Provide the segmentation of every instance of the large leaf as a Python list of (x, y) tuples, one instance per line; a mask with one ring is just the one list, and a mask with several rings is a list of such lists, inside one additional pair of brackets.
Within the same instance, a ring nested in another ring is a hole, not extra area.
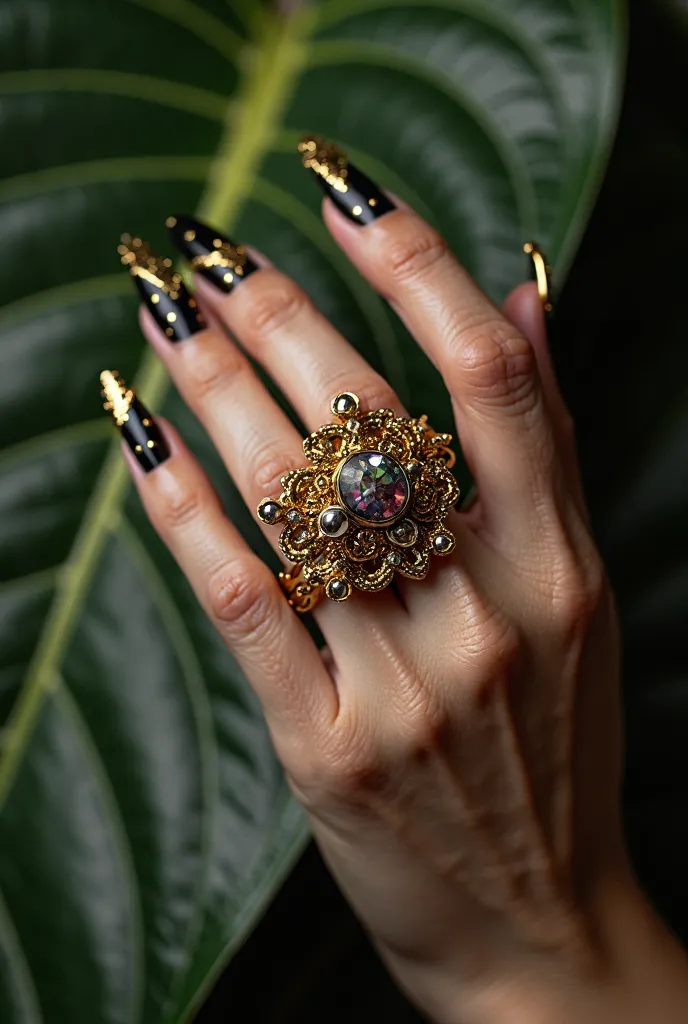
[(5, 727), (0, 777), (0, 1015), (6, 1024), (175, 1022), (188, 1016), (231, 953), (242, 943), (304, 843), (307, 830), (276, 763), (256, 701), (142, 515), (98, 402), (97, 371), (112, 364), (136, 381), (147, 401), (176, 421), (211, 473), (230, 513), (256, 545), (260, 538), (198, 425), (181, 405), (136, 329), (136, 301), (113, 253), (120, 231), (134, 230), (164, 248), (164, 217), (187, 208), (258, 247), (307, 287), (323, 311), (384, 371), (415, 410), (429, 409), (448, 424), (448, 408), (435, 374), (391, 314), (341, 257), (320, 224), (317, 195), (292, 152), (302, 131), (318, 130), (343, 143), (362, 167), (434, 220), (487, 291), (498, 301), (525, 273), (519, 246), (530, 235), (541, 239), (564, 277), (597, 190), (616, 116), (623, 35), (616, 0), (414, 0), (329, 0), (280, 14), (256, 3), (195, 0), (4, 0), (0, 17), (0, 98), (4, 143), (0, 156), (0, 232), (4, 254), (0, 357), (0, 515), (0, 700)]

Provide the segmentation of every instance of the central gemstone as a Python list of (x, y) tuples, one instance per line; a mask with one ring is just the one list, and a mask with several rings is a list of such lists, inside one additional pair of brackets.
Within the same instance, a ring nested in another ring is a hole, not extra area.
[(404, 510), (409, 500), (410, 490), (408, 479), (400, 464), (392, 456), (374, 451), (364, 451), (350, 457), (341, 468), (338, 480), (339, 493), (344, 506), (356, 517), (372, 524), (386, 523), (398, 517)]

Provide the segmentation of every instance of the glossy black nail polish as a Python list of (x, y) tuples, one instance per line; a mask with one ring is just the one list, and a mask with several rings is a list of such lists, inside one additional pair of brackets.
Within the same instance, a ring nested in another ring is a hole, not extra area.
[(118, 248), (123, 264), (127, 266), (136, 286), (159, 327), (170, 341), (178, 342), (208, 327), (198, 307), (197, 303), (184, 284), (180, 274), (172, 270), (172, 260), (154, 255), (148, 244), (125, 233)]
[(180, 215), (169, 217), (166, 222), (173, 243), (190, 263), (193, 270), (201, 274), (209, 281), (223, 292), (228, 293), (245, 278), (259, 268), (248, 256), (242, 246), (236, 245), (214, 229), (188, 216)]
[(102, 395), (105, 399), (104, 408), (111, 413), (114, 423), (119, 428), (124, 439), (145, 471), (149, 472), (157, 467), (169, 457), (170, 452), (164, 437), (152, 416), (136, 397), (133, 389), (128, 388), (116, 371), (105, 370), (101, 374)]
[(308, 136), (299, 143), (298, 148), (302, 156), (303, 165), (314, 174), (320, 186), (341, 212), (354, 222), (363, 225), (368, 224), (396, 208), (387, 196), (362, 172), (349, 163), (347, 156), (340, 148), (318, 136)]

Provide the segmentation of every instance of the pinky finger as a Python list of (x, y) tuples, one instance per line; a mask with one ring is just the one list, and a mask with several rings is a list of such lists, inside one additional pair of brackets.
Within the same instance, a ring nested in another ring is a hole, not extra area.
[(551, 357), (545, 312), (536, 284), (529, 282), (517, 286), (506, 299), (503, 308), (505, 314), (530, 342), (535, 353), (547, 408), (561, 455), (566, 481), (579, 509), (584, 512), (585, 502), (579, 469), (573, 421), (560, 391)]
[(278, 748), (304, 742), (297, 734), (305, 726), (315, 730), (327, 726), (336, 716), (338, 704), (334, 685), (307, 630), (288, 605), (276, 578), (250, 548), (226, 515), (205, 473), (170, 425), (154, 419), (121, 380), (106, 372), (101, 376), (108, 407), (122, 431), (128, 465), (151, 523), (169, 548), (208, 615), (227, 644), (259, 697)]

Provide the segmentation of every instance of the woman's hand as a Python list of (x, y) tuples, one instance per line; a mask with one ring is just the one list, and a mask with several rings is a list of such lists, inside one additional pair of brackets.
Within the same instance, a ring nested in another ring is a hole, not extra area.
[[(618, 641), (612, 598), (586, 522), (571, 428), (549, 361), (543, 313), (533, 284), (516, 289), (502, 314), (480, 291), (432, 228), (407, 209), (395, 208), (353, 169), (359, 195), (371, 203), (361, 224), (326, 199), (324, 221), (351, 261), (396, 310), (442, 375), (452, 397), (461, 443), (480, 496), (468, 514), (452, 514), (457, 549), (420, 583), (399, 578), (396, 590), (355, 595), (344, 605), (323, 602), (314, 613), (328, 646), (322, 656), (268, 569), (253, 554), (225, 515), (204, 473), (168, 424), (152, 473), (129, 461), (148, 513), (262, 701), (277, 751), (296, 795), (306, 809), (325, 859), (392, 972), (416, 1003), (441, 1023), (594, 1020), (610, 993), (625, 990), (617, 930), (662, 933), (637, 894), (625, 863), (618, 809), (619, 774)], [(242, 350), (225, 336), (222, 324), (272, 377), (310, 431), (328, 419), (331, 398), (345, 389), (360, 396), (364, 410), (391, 407), (406, 416), (397, 396), (282, 272), (247, 261), (236, 275), (202, 253), (216, 233), (180, 219), (172, 232), (199, 269), (198, 294), (213, 326), (196, 321), (172, 343), (153, 301), (141, 323), (186, 401), (203, 423), (251, 509), (265, 494), (279, 494), (282, 474), (304, 463), (300, 436), (257, 378)]]

